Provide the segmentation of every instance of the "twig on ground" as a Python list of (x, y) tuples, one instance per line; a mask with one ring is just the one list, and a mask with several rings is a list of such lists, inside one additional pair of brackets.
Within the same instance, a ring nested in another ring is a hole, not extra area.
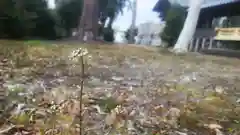
[(11, 126), (5, 129), (0, 131), (0, 135), (6, 134), (12, 131), (13, 130), (15, 130), (16, 126), (14, 125)]

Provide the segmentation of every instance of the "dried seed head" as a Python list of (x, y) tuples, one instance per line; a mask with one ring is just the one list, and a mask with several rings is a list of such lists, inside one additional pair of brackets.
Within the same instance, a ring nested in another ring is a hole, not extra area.
[(123, 111), (121, 106), (119, 104), (114, 110), (117, 114), (121, 114), (122, 112)]
[(84, 56), (88, 54), (88, 50), (84, 48), (78, 48), (80, 49), (73, 50), (69, 57), (72, 59), (77, 58)]
[(49, 108), (52, 110), (57, 110), (57, 106), (55, 105), (53, 105)]
[(125, 109), (127, 108), (125, 108), (120, 105), (119, 105), (113, 110), (111, 111), (115, 111), (117, 115), (120, 115), (124, 116), (128, 114), (128, 111)]

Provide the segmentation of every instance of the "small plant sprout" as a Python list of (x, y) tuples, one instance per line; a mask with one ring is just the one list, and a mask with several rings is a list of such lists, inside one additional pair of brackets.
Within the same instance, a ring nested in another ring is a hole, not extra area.
[[(77, 62), (80, 62), (81, 67), (81, 71), (82, 75), (83, 76), (81, 80), (80, 91), (79, 99), (80, 101), (80, 110), (79, 114), (82, 114), (83, 106), (82, 108), (83, 104), (82, 106), (83, 103), (82, 102), (83, 98), (82, 100), (83, 92), (84, 79), (85, 71), (85, 63), (87, 66), (87, 62), (88, 61), (84, 61), (85, 56), (87, 56), (88, 55), (87, 59), (87, 60), (92, 58), (91, 57), (90, 55), (89, 57), (88, 53), (89, 54), (87, 49), (85, 48), (81, 48), (77, 49), (73, 51), (72, 52), (69, 57), (71, 58), (69, 59)], [(83, 117), (81, 115), (80, 117), (80, 124), (79, 122), (80, 128), (80, 135), (83, 135), (83, 131), (82, 126)]]

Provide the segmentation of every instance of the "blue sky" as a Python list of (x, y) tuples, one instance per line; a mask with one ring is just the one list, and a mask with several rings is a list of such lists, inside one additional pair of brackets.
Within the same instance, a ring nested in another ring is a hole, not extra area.
[[(143, 23), (147, 21), (159, 22), (160, 21), (156, 13), (153, 12), (152, 9), (158, 0), (137, 0), (138, 4), (137, 5), (137, 18), (136, 23), (138, 24)], [(131, 18), (132, 16), (131, 11), (127, 10), (125, 7), (123, 15), (119, 15), (115, 22), (113, 26), (115, 28), (117, 28), (121, 30), (125, 30), (130, 26), (131, 22)], [(49, 1), (49, 5), (51, 8), (54, 7), (54, 0), (47, 0)]]

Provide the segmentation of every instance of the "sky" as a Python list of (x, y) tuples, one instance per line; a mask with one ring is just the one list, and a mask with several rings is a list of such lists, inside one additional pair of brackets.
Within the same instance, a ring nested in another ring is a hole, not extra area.
[[(160, 19), (158, 18), (158, 14), (152, 11), (152, 10), (154, 6), (158, 0), (137, 0), (137, 17), (136, 22), (137, 26), (138, 24), (150, 21), (153, 22), (160, 23)], [(116, 27), (121, 30), (126, 30), (129, 26), (130, 28), (131, 23), (132, 15), (131, 11), (126, 8), (124, 9), (124, 13), (123, 15), (119, 15), (115, 22), (113, 26), (114, 28)]]

